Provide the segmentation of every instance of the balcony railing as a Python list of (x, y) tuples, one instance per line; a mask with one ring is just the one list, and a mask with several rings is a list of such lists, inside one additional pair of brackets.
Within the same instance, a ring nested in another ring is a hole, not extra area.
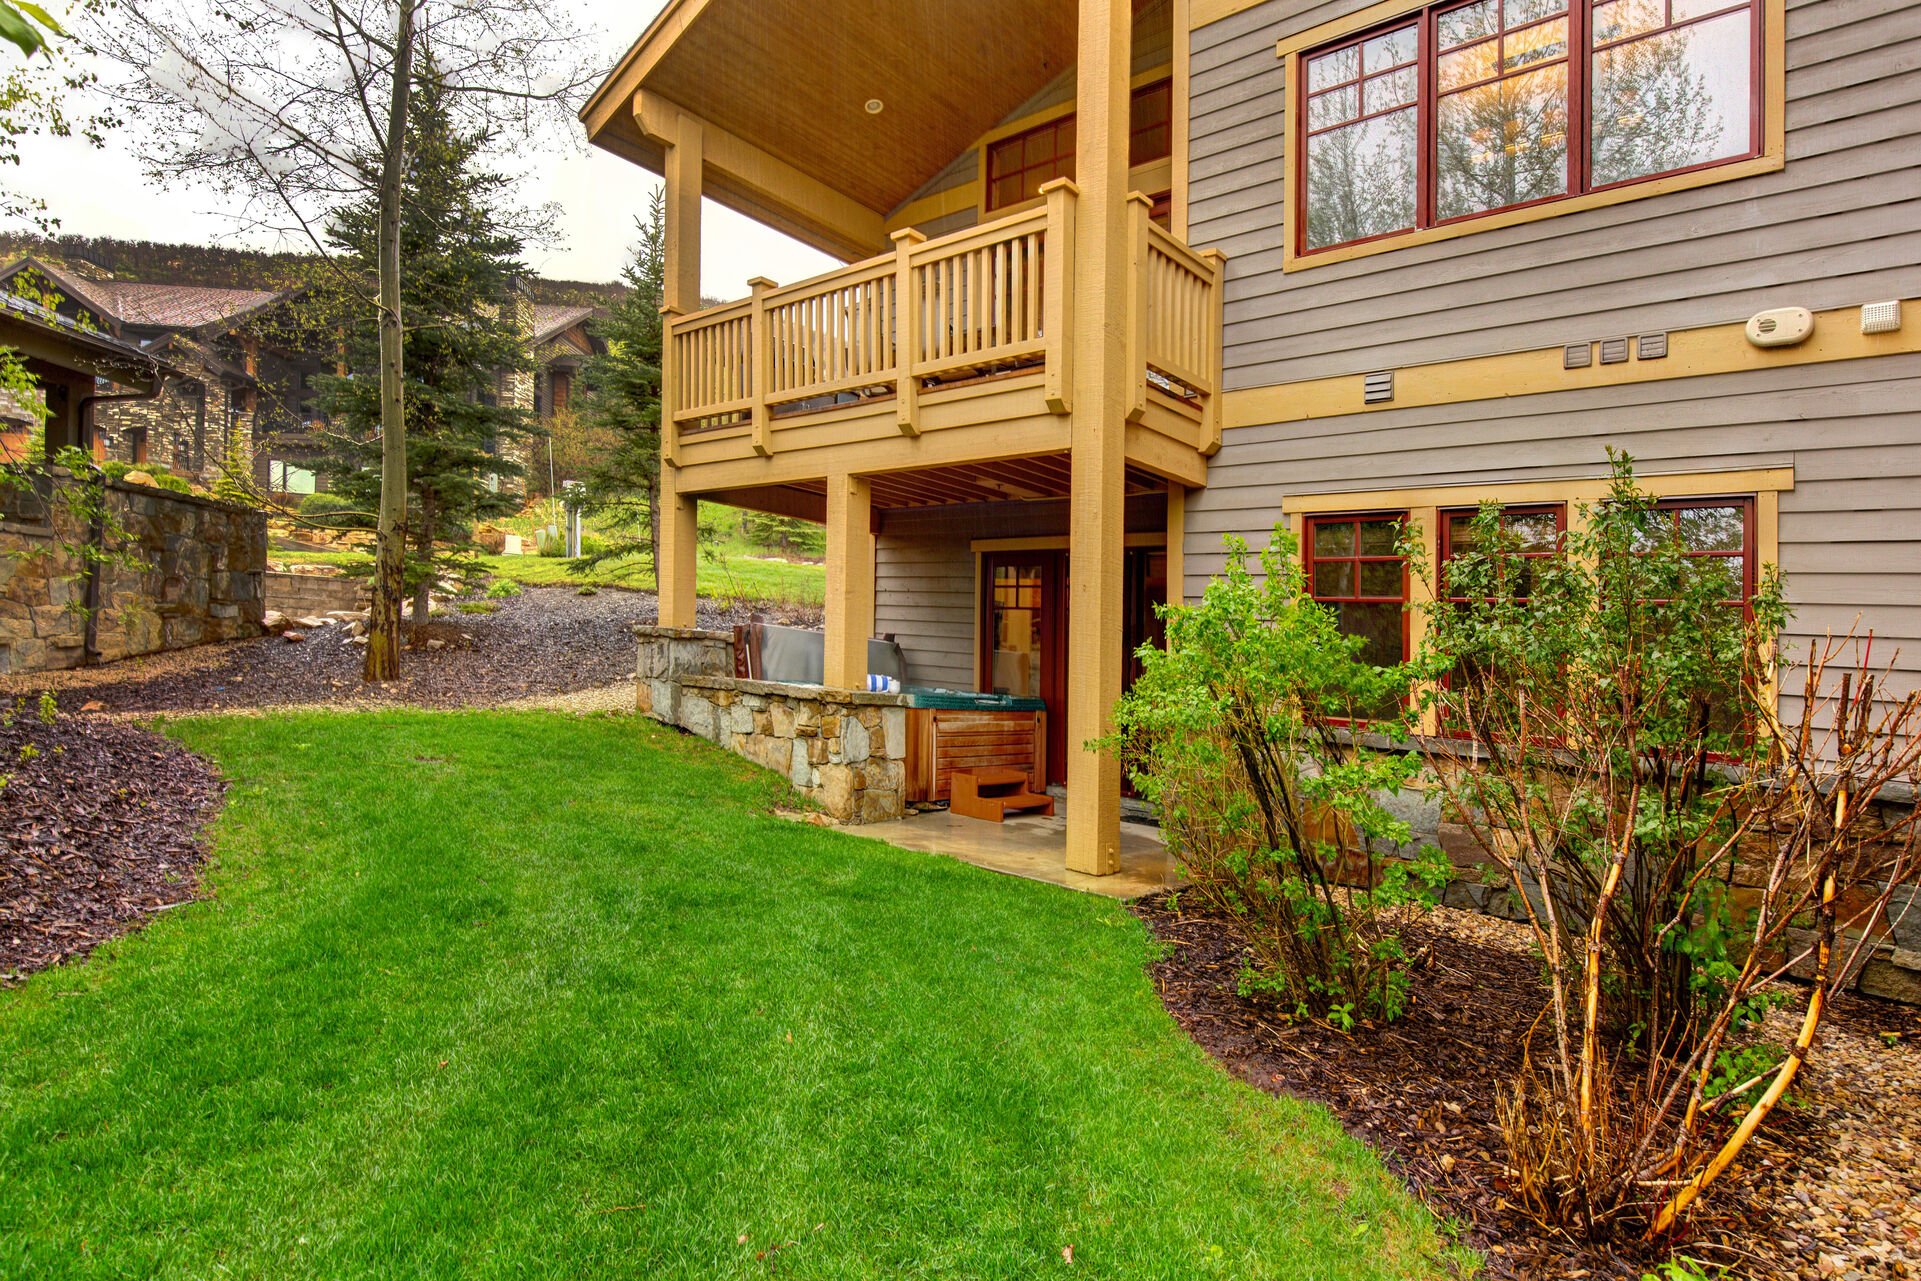
[[(851, 404), (893, 399), (902, 432), (918, 431), (918, 399), (960, 382), (1039, 371), (1047, 407), (1063, 413), (1070, 403), (1071, 331), (1067, 313), (1073, 286), (1075, 188), (1063, 180), (1050, 185), (1042, 206), (930, 241), (911, 231), (895, 233), (893, 252), (784, 288), (758, 279), (749, 298), (686, 316), (668, 317), (668, 414), (675, 434), (686, 437), (750, 425), (757, 452), (772, 452), (774, 419)], [(1139, 198), (1130, 205), (1137, 270), (1116, 289), (1116, 304), (1126, 305), (1137, 418), (1147, 405), (1150, 389), (1200, 422), (1203, 448), (1212, 423), (1220, 360), (1221, 258), (1196, 252), (1148, 220), (1149, 205)]]

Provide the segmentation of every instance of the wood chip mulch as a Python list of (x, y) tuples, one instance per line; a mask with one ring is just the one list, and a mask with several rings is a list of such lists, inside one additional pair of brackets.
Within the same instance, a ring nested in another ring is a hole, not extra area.
[(35, 698), (0, 701), (0, 884), (0, 983), (11, 984), (40, 969), (84, 954), (99, 944), (195, 896), (205, 851), (200, 832), (219, 807), (225, 787), (212, 765), (169, 740), (127, 724), (62, 715), (45, 725)]
[[(1521, 926), (1470, 913), (1441, 908), (1408, 935), (1412, 951), (1426, 950), (1413, 1008), (1402, 1021), (1345, 1034), (1319, 1023), (1294, 1023), (1268, 1002), (1241, 997), (1236, 989), (1245, 949), (1232, 923), (1195, 914), (1191, 898), (1170, 912), (1165, 895), (1139, 901), (1134, 909), (1168, 948), (1153, 973), (1165, 1005), (1191, 1037), (1238, 1076), (1258, 1088), (1326, 1104), (1353, 1135), (1374, 1147), (1442, 1219), (1465, 1224), (1464, 1239), (1483, 1253), (1491, 1278), (1639, 1278), (1666, 1256), (1631, 1248), (1598, 1248), (1544, 1229), (1510, 1206), (1494, 1094), (1519, 1066), (1522, 1040), (1542, 1007), (1544, 987)], [(1677, 1252), (1752, 1278), (1921, 1278), (1921, 1043), (1921, 1011), (1858, 998), (1841, 998), (1788, 1105), (1778, 1111), (1693, 1221)], [(1780, 1044), (1793, 1036), (1790, 1012), (1775, 1011), (1763, 1031)]]

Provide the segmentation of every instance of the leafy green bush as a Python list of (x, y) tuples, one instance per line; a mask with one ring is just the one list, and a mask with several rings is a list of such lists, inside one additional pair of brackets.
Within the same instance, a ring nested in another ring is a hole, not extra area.
[(334, 494), (322, 491), (304, 496), (299, 503), (298, 513), (301, 517), (335, 527), (372, 528), (374, 524), (371, 514), (361, 511), (354, 502)]
[(509, 578), (498, 578), (488, 586), (485, 594), (488, 599), (497, 600), (515, 597), (521, 594), (522, 590), (519, 583)]
[[(1291, 533), (1277, 527), (1254, 576), (1245, 544), (1229, 538), (1229, 563), (1196, 605), (1166, 608), (1167, 646), (1140, 650), (1143, 672), (1115, 709), (1115, 741), (1140, 793), (1160, 810), (1164, 835), (1192, 883), (1188, 891), (1240, 924), (1252, 955), (1242, 978), (1243, 991), (1269, 993), (1298, 1015), (1320, 1016), (1341, 1027), (1363, 1018), (1394, 1019), (1406, 1010), (1409, 960), (1398, 931), (1412, 915), (1432, 907), (1450, 872), (1438, 850), (1424, 848), (1414, 860), (1382, 856), (1411, 842), (1409, 826), (1385, 810), (1380, 797), (1400, 790), (1421, 767), (1417, 755), (1358, 748), (1346, 727), (1368, 721), (1373, 710), (1404, 706), (1413, 674), (1404, 666), (1378, 668), (1361, 660), (1362, 640), (1342, 634), (1336, 616), (1309, 597)], [(1373, 727), (1404, 737), (1405, 723), (1392, 718)]]
[(461, 613), (472, 615), (488, 615), (498, 612), (501, 607), (497, 601), (487, 600), (479, 601), (464, 601), (458, 602), (457, 607)]

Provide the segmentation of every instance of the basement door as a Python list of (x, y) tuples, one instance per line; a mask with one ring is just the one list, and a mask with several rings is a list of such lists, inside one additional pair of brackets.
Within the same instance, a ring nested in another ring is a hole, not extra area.
[[(1067, 688), (1071, 662), (1068, 645), (1069, 567), (1065, 549), (987, 553), (983, 562), (980, 653), (982, 657), (981, 689), (1042, 700), (1047, 710), (1047, 782), (1065, 783), (1067, 756)], [(1129, 548), (1124, 565), (1123, 632), (1114, 642), (1122, 646), (1124, 687), (1131, 685), (1140, 668), (1134, 652), (1144, 643), (1164, 643), (1164, 628), (1154, 606), (1166, 602), (1166, 554), (1161, 548)]]

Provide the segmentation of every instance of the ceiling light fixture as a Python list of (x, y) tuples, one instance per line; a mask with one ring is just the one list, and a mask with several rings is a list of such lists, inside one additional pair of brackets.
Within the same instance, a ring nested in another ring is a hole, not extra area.
[(871, 115), (877, 115), (881, 113), (884, 108), (884, 103), (879, 98), (871, 98), (865, 102), (865, 111)]

